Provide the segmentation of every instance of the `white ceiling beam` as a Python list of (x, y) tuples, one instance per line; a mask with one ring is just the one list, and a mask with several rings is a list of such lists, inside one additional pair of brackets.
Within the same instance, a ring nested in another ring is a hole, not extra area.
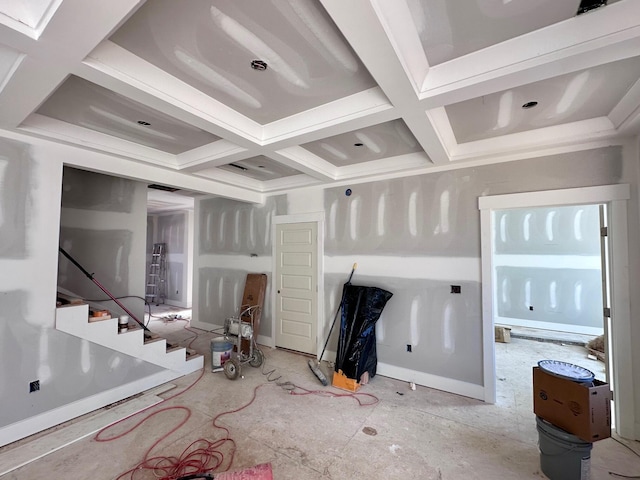
[(263, 188), (263, 182), (259, 180), (218, 168), (214, 167), (206, 169), (194, 173), (194, 176), (199, 177), (206, 178), (229, 185), (245, 189), (252, 192), (262, 192)]
[(64, 66), (56, 65), (49, 65), (41, 61), (37, 61), (28, 56), (23, 58), (13, 74), (8, 78), (4, 87), (0, 93), (0, 128), (12, 129), (18, 126), (34, 111), (67, 76), (67, 70)]
[(432, 165), (427, 156), (422, 152), (417, 152), (366, 162), (340, 167), (338, 169), (336, 180), (341, 180), (364, 177), (370, 175), (376, 175), (400, 172)]
[(272, 194), (275, 192), (287, 191), (287, 190), (300, 188), (318, 185), (322, 183), (321, 181), (304, 174), (289, 176), (263, 182), (263, 192)]
[(185, 171), (195, 171), (218, 166), (223, 165), (255, 156), (257, 154), (252, 150), (244, 148), (224, 139), (214, 142), (177, 155), (177, 163), (180, 170)]
[(458, 144), (452, 151), (452, 162), (476, 159), (493, 158), (512, 155), (519, 152), (534, 156), (536, 150), (571, 145), (579, 145), (583, 143), (591, 143), (598, 140), (615, 138), (617, 132), (608, 117), (597, 118), (548, 127), (486, 139)]
[(640, 27), (637, 22), (640, 17), (640, 2), (622, 1), (593, 12), (569, 19), (432, 67), (425, 80), (420, 97), (426, 109), (458, 102), (603, 64), (636, 56), (640, 50)]
[[(0, 44), (1, 44), (26, 54), (34, 52), (37, 47), (38, 49), (37, 40), (32, 36), (28, 34), (32, 32), (25, 32), (17, 30), (7, 23), (0, 21)], [(25, 26), (26, 30), (30, 30), (29, 28)], [(4, 16), (0, 15), (0, 19)]]
[(221, 137), (225, 138), (245, 148), (262, 144), (262, 126), (218, 101), (108, 40), (105, 40), (97, 47), (73, 70), (76, 75), (159, 111)]
[(401, 63), (406, 74), (411, 81), (416, 95), (420, 92), (429, 69), (429, 64), (411, 12), (405, 0), (371, 0), (372, 5)]
[[(321, 0), (322, 4), (385, 94), (389, 99), (432, 161), (437, 164), (447, 164), (449, 159), (443, 145), (439, 143), (437, 134), (424, 114), (424, 110), (417, 101), (417, 97), (411, 75), (407, 72), (383, 26), (378, 13), (369, 0)], [(412, 23), (403, 28), (415, 28)]]
[(307, 150), (298, 146), (295, 146), (269, 153), (265, 152), (263, 154), (276, 161), (319, 180), (325, 181), (334, 180), (338, 169), (336, 166)]
[(49, 139), (69, 145), (74, 145), (82, 149), (106, 152), (121, 157), (175, 169), (177, 165), (175, 155), (142, 145), (133, 140), (129, 141), (89, 129), (37, 114), (31, 114), (20, 126), (17, 130), (37, 137)]
[[(612, 110), (608, 116), (615, 128), (620, 129), (624, 126), (625, 132), (629, 131), (629, 127), (633, 122), (633, 117), (637, 115), (640, 110), (640, 80), (638, 80), (629, 90)], [(640, 133), (639, 131), (634, 132), (635, 134)]]
[(140, 0), (116, 0), (105, 2), (98, 0), (64, 0), (46, 26), (38, 42), (25, 44), (28, 49), (26, 57), (0, 94), (0, 126), (7, 128), (14, 128), (36, 109), (67, 76), (72, 67), (78, 63), (134, 9), (140, 4)]
[(179, 188), (185, 190), (219, 196), (252, 203), (264, 203), (265, 196), (259, 192), (247, 190), (242, 187), (226, 184), (168, 169), (164, 167), (136, 161), (106, 153), (83, 149), (15, 131), (0, 130), (0, 137), (32, 144), (32, 151), (34, 158), (44, 161), (50, 158), (59, 158), (64, 159), (64, 164), (88, 170), (140, 181), (147, 183), (155, 183)]
[(618, 128), (618, 132), (622, 134), (626, 134), (638, 136), (640, 133), (640, 106), (637, 106), (635, 110), (622, 122)]
[(375, 87), (297, 114), (282, 119), (265, 125), (263, 131), (263, 144), (275, 150), (312, 141), (329, 136), (366, 127), (395, 119), (399, 116), (388, 99), (380, 88)]

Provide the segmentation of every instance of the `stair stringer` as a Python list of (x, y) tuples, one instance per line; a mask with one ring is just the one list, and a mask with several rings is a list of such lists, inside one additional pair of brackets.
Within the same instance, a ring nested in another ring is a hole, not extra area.
[(89, 315), (87, 303), (79, 305), (68, 305), (56, 308), (56, 329), (65, 333), (75, 336), (156, 365), (185, 374), (193, 372), (203, 368), (205, 358), (201, 355), (191, 355), (187, 359), (187, 351), (183, 347), (171, 349), (168, 353), (166, 339), (158, 338), (146, 343), (144, 339), (144, 331), (140, 328), (132, 329), (123, 333), (118, 333), (118, 319), (114, 318), (93, 322), (88, 321)]

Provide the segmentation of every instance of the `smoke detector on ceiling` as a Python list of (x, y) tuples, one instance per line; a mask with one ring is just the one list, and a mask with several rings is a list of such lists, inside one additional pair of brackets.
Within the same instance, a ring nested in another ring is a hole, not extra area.
[(607, 5), (608, 0), (581, 0), (578, 11), (577, 10), (577, 15), (583, 14), (591, 10)]

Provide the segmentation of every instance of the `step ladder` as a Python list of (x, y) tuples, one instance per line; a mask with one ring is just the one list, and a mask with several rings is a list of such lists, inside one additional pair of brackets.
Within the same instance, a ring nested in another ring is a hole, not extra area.
[(158, 306), (161, 302), (164, 304), (166, 296), (166, 243), (155, 243), (153, 249), (146, 286), (145, 298), (149, 304), (154, 303)]

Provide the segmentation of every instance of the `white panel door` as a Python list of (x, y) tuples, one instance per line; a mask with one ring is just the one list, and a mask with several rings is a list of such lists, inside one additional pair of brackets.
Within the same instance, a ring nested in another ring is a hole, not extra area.
[(276, 339), (276, 346), (311, 354), (316, 354), (317, 350), (317, 222), (289, 223), (276, 225)]

